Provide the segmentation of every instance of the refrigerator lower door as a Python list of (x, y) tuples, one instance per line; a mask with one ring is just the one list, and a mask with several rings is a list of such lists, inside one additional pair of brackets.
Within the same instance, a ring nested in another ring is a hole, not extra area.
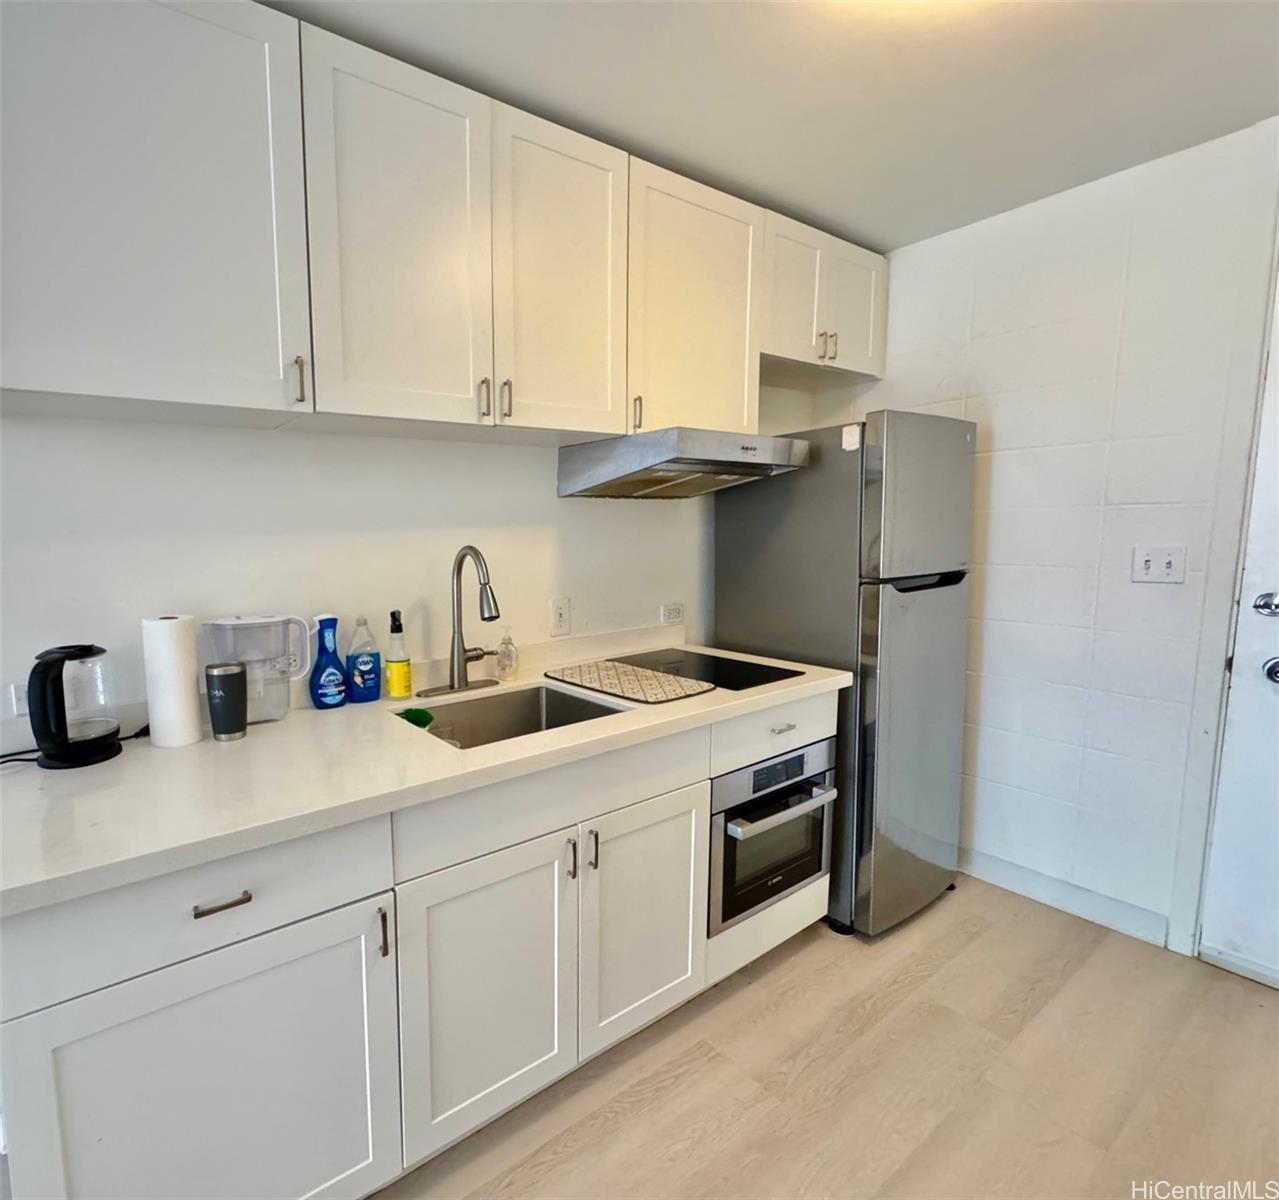
[(959, 571), (861, 587), (861, 654), (857, 708), (856, 794), (853, 832), (855, 869), (852, 926), (862, 933), (877, 934), (919, 911), (952, 883), (957, 872), (969, 597), (967, 575)]

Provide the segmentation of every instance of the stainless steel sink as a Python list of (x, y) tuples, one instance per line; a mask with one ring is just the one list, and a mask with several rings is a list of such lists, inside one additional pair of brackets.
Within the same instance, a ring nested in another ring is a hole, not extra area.
[(427, 729), (429, 733), (467, 749), (612, 715), (625, 710), (572, 694), (543, 686), (488, 694), (481, 697), (443, 704), (431, 709), (435, 719)]

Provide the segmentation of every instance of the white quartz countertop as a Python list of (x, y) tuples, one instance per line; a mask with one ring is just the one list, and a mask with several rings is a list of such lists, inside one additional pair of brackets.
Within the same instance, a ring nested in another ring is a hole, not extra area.
[(0, 912), (7, 915), (74, 898), (658, 738), (848, 686), (853, 677), (846, 672), (712, 650), (714, 654), (799, 668), (801, 675), (744, 691), (716, 690), (694, 697), (656, 705), (633, 704), (526, 674), (512, 682), (468, 694), (466, 700), (541, 683), (617, 705), (617, 714), (462, 751), (394, 715), (401, 708), (424, 705), (441, 716), (452, 699), (383, 701), (326, 712), (297, 708), (278, 723), (252, 726), (243, 740), (217, 744), (207, 732), (203, 741), (182, 749), (157, 749), (145, 739), (126, 742), (123, 753), (110, 762), (76, 770), (49, 771), (32, 764), (9, 765), (0, 772)]

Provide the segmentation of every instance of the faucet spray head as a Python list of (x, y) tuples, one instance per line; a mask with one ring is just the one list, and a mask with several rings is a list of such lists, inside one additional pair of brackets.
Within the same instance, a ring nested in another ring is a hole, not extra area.
[(491, 622), (500, 618), (500, 611), (496, 597), (491, 584), (482, 582), (479, 589), (479, 600), (480, 616), (483, 621)]

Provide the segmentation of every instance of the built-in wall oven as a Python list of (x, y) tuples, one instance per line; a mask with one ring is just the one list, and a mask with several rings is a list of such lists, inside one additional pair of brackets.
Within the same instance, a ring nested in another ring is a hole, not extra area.
[(709, 919), (708, 930), (710, 937), (743, 921), (813, 881), (830, 873), (832, 804), (838, 794), (834, 786), (835, 738), (830, 738), (712, 779), (712, 805)]

